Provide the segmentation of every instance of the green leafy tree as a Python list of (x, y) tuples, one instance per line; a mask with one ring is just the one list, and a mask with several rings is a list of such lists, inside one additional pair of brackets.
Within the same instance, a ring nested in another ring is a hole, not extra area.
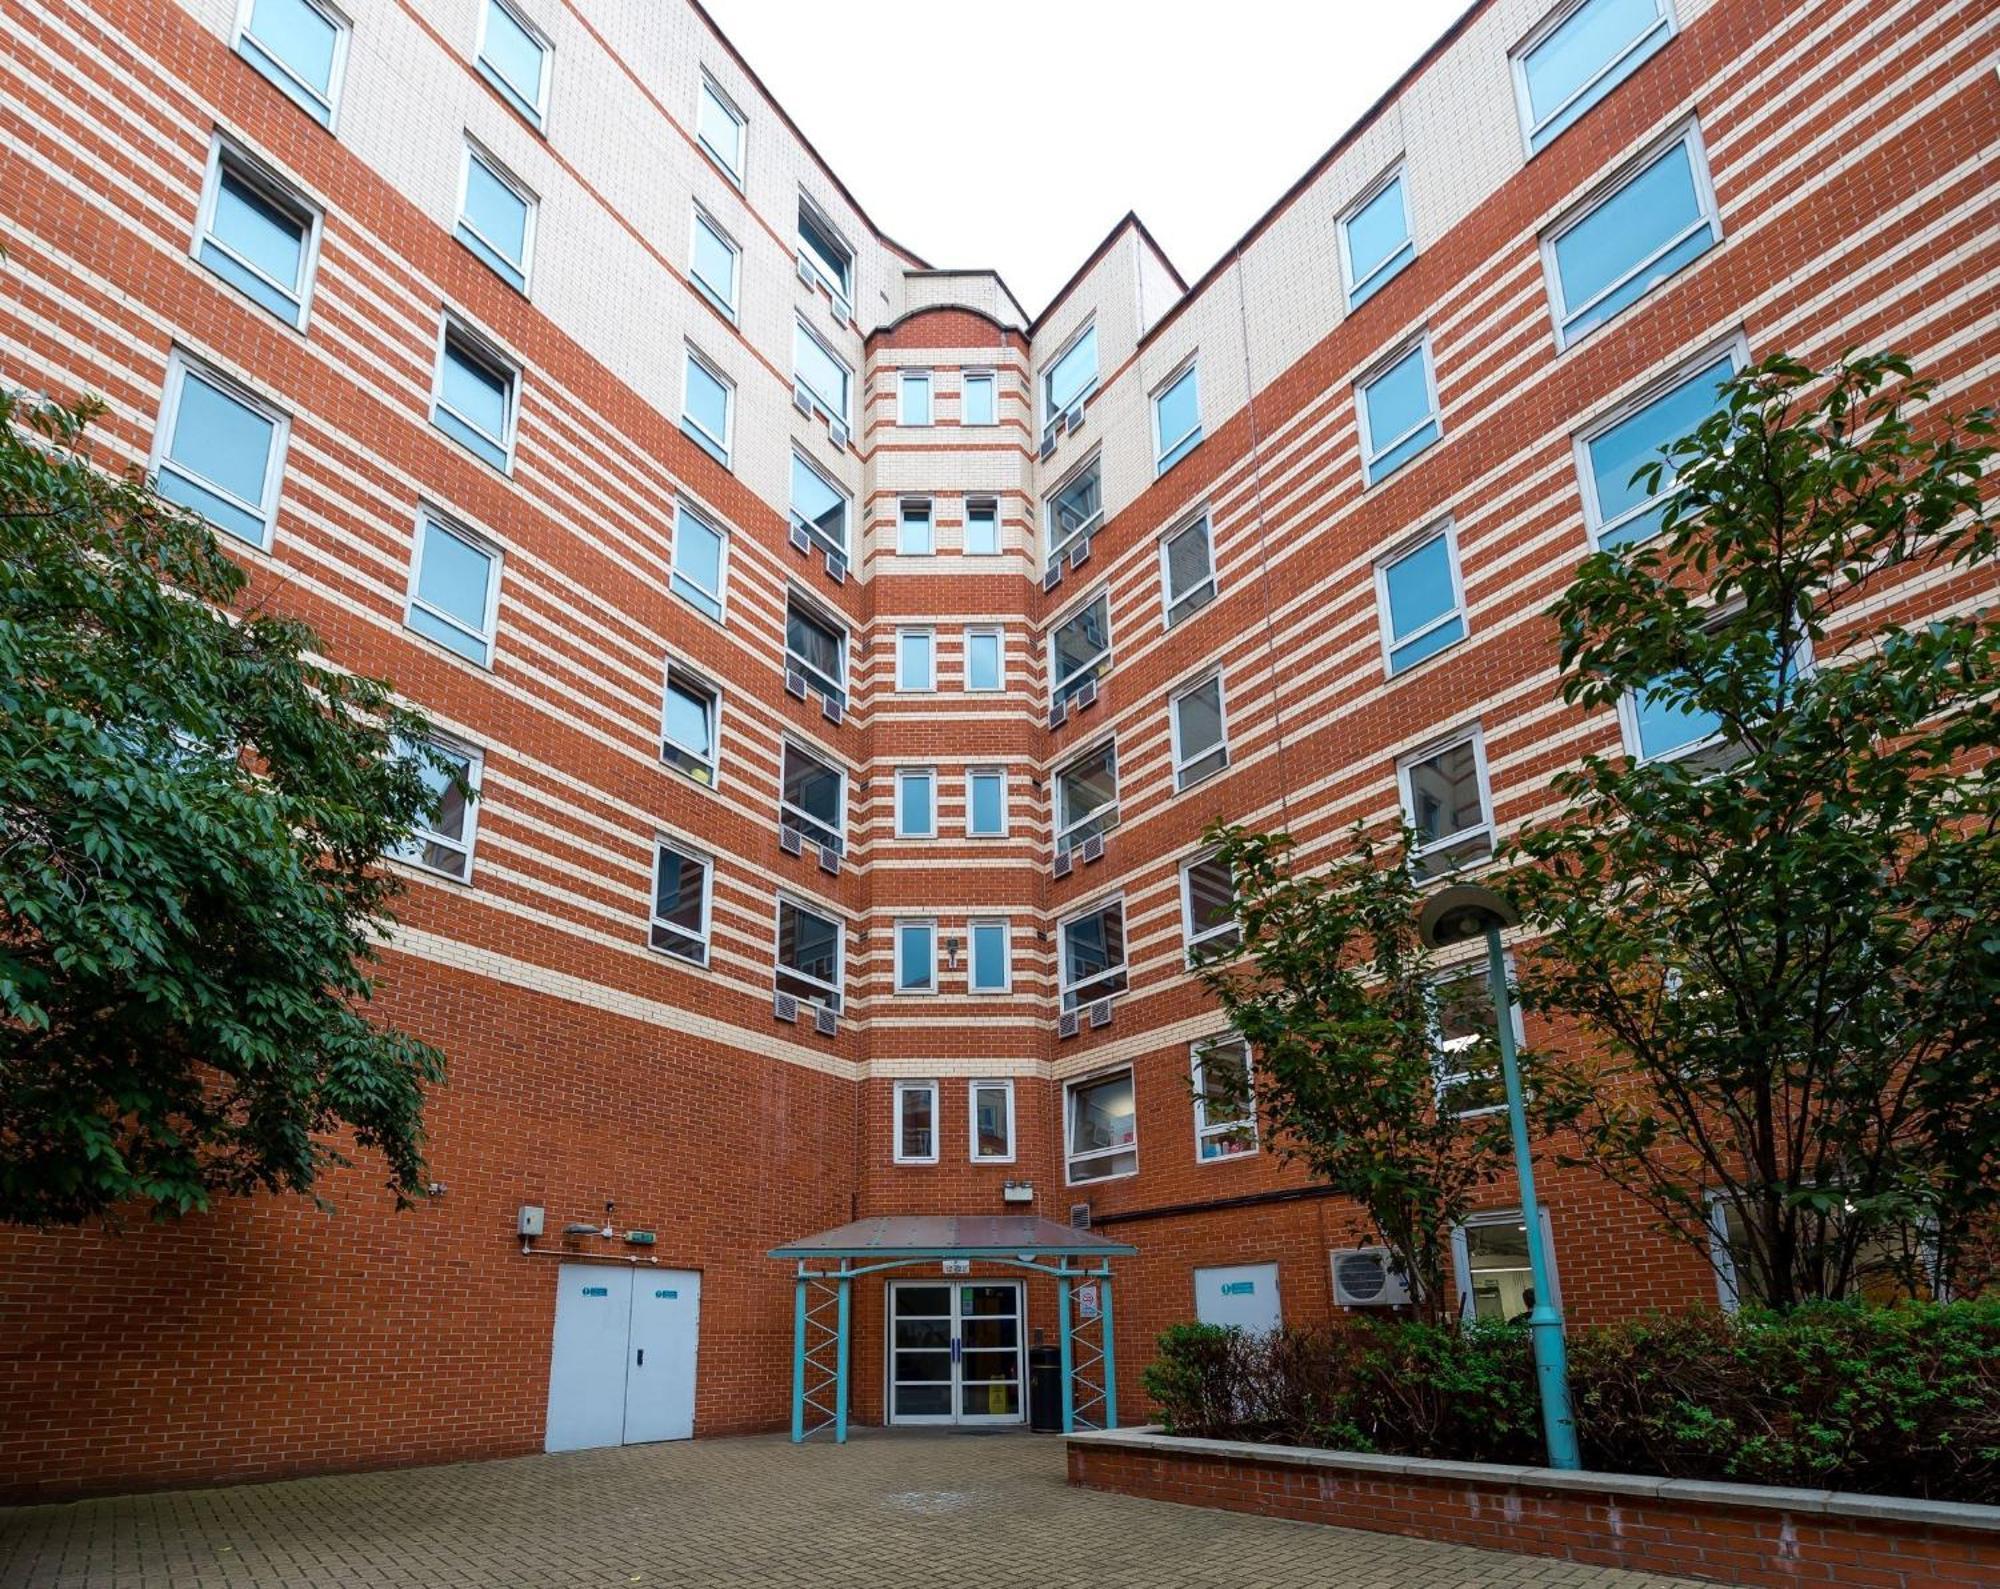
[(1443, 1052), (1439, 983), (1431, 954), (1417, 936), (1420, 890), (1404, 860), (1406, 841), (1386, 849), (1357, 826), (1349, 849), (1326, 870), (1306, 871), (1296, 865), (1292, 839), (1231, 826), (1209, 834), (1233, 880), (1239, 937), (1202, 961), (1198, 974), (1256, 1055), (1254, 1091), (1278, 1153), (1358, 1203), (1395, 1266), (1409, 1281), (1414, 1309), (1434, 1322), (1456, 1317), (1450, 1237), (1474, 1206), (1480, 1191), (1510, 1160), (1505, 1116), (1468, 1107), (1490, 1102), (1479, 1079), (1493, 1076), (1497, 1053), (1483, 977), (1458, 985), (1474, 999), (1468, 1035)]
[(246, 578), (205, 525), (140, 482), (95, 466), (87, 439), (98, 406), (36, 404), (0, 391), (0, 1072), (0, 1220), (68, 1224), (141, 1206), (162, 1218), (205, 1207), (216, 1194), (312, 1189), (345, 1142), (382, 1154), (398, 1205), (422, 1194), (422, 1098), (444, 1072), (438, 1051), (367, 1019), (370, 962), (398, 885), (379, 857), (406, 839), (449, 771), (425, 743), (427, 721), (396, 704), (388, 686), (327, 667), (306, 625), (241, 607)]
[[(1976, 1282), (1979, 1252), (2000, 1205), (2000, 744), (1993, 526), (1981, 501), (1990, 417), (1940, 418), (1904, 359), (1857, 356), (1822, 374), (1779, 356), (1726, 382), (1718, 410), (1639, 479), (1645, 490), (1674, 492), (1655, 538), (1589, 558), (1556, 606), (1567, 702), (1601, 710), (1625, 700), (1697, 747), (1673, 760), (1592, 755), (1554, 781), (1568, 809), (1521, 834), (1511, 888), (1540, 944), (1521, 964), (1524, 1002), (1578, 1030), (1577, 1046), (1543, 1056), (1535, 1101), (1543, 1129), (1565, 1134), (1564, 1152), (1647, 1201), (1669, 1231), (1708, 1255), (1714, 1199), (1721, 1202), (1741, 1294), (1769, 1305)], [(1906, 626), (1899, 613), (1936, 611)]]

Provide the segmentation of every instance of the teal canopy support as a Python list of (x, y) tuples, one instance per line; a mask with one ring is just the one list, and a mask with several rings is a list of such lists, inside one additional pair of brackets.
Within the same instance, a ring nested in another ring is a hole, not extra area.
[(815, 1274), (800, 1263), (795, 1284), (794, 1313), (794, 1349), (791, 1439), (799, 1443), (832, 1426), (838, 1439), (844, 1439), (846, 1355), (849, 1330), (846, 1283)]
[(1101, 1317), (1105, 1429), (1117, 1428), (1117, 1405), (1112, 1283), (1108, 1270), (1101, 1281)]
[(1065, 1276), (1059, 1280), (1059, 1325), (1062, 1425), (1065, 1435), (1074, 1431), (1074, 1390), (1070, 1279)]
[(851, 1280), (843, 1275), (838, 1284), (838, 1331), (836, 1348), (835, 1395), (835, 1443), (845, 1443), (847, 1438), (849, 1350), (851, 1318)]

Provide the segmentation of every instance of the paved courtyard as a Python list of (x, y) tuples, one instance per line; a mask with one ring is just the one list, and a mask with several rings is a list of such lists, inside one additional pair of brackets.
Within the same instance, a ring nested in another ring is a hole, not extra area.
[(1297, 1586), (1574, 1586), (1578, 1589), (1631, 1589), (1675, 1581), (1379, 1535), (1218, 1512), (1068, 1488), (1060, 1440), (1020, 1435), (915, 1435), (860, 1434), (845, 1448), (791, 1445), (777, 1437), (691, 1442), (0, 1510), (0, 1584), (48, 1589), (209, 1589), (213, 1586), (512, 1586), (569, 1589), (573, 1586), (778, 1586), (988, 1589), (1083, 1585), (1104, 1589), (1215, 1585), (1238, 1589), (1293, 1589)]

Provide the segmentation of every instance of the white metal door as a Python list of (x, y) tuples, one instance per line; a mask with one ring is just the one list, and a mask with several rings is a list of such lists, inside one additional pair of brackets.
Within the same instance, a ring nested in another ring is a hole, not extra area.
[(626, 1367), (623, 1443), (633, 1443), (690, 1438), (693, 1431), (701, 1275), (692, 1271), (639, 1271), (633, 1273), (630, 1330)]
[(896, 1424), (999, 1424), (1023, 1421), (1022, 1288), (1016, 1281), (903, 1282), (889, 1284), (889, 1418)]
[(626, 1351), (630, 1333), (632, 1270), (601, 1265), (562, 1264), (559, 1272), (545, 1446), (551, 1452), (620, 1444), (623, 1437), (626, 1397)]
[(1257, 1334), (1280, 1328), (1282, 1321), (1276, 1263), (1260, 1264), (1198, 1268), (1194, 1271), (1197, 1317), (1202, 1324), (1235, 1326)]

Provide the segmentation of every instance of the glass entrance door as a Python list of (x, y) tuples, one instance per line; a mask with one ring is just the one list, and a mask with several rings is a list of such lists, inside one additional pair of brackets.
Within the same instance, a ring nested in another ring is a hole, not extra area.
[(997, 1424), (1022, 1422), (1022, 1288), (1016, 1281), (965, 1281), (961, 1282), (891, 1282), (889, 1288), (889, 1418), (896, 1424)]

